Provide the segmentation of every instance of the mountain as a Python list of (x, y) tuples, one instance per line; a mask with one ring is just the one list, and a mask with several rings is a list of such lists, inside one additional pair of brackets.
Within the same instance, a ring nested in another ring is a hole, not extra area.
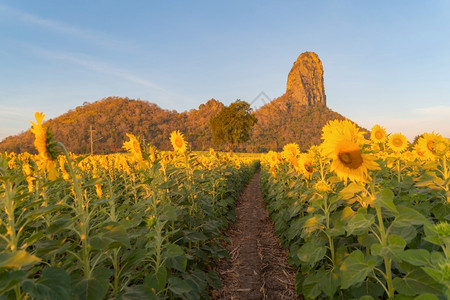
[[(110, 97), (91, 103), (86, 103), (54, 119), (50, 119), (45, 123), (50, 128), (55, 140), (63, 142), (68, 150), (75, 153), (90, 153), (90, 136), (92, 132), (95, 153), (107, 153), (121, 151), (122, 144), (126, 139), (126, 133), (131, 133), (162, 150), (171, 149), (169, 138), (171, 131), (178, 130), (183, 132), (192, 150), (206, 150), (213, 145), (208, 121), (225, 106), (219, 101), (211, 99), (197, 109), (179, 113), (173, 110), (165, 110), (150, 102), (117, 97)], [(258, 120), (253, 130), (251, 140), (237, 147), (236, 151), (262, 152), (270, 150), (281, 150), (286, 143), (297, 142), (302, 150), (308, 149), (311, 145), (320, 143), (321, 129), (329, 120), (346, 118), (327, 107), (323, 76), (324, 70), (318, 55), (312, 52), (304, 52), (297, 58), (288, 76), (285, 94), (258, 109), (254, 113)], [(0, 142), (0, 151), (34, 152), (33, 137), (29, 130), (18, 135), (9, 137)]]
[(316, 53), (312, 52), (304, 52), (298, 57), (289, 73), (287, 81), (287, 85), (285, 94), (258, 109), (255, 113), (258, 121), (254, 128), (253, 132), (252, 143), (259, 146), (259, 151), (267, 151), (271, 149), (281, 150), (283, 146), (288, 143), (295, 142), (300, 145), (301, 150), (307, 150), (310, 146), (321, 142), (321, 128), (330, 120), (338, 119), (343, 120), (345, 117), (333, 111), (326, 106), (326, 99), (323, 75), (324, 72), (322, 63)]
[[(110, 97), (91, 103), (86, 103), (56, 118), (43, 123), (50, 128), (55, 140), (62, 142), (69, 151), (76, 153), (90, 153), (90, 141), (91, 127), (95, 153), (107, 153), (121, 151), (121, 146), (126, 139), (126, 133), (132, 133), (141, 138), (143, 142), (151, 144), (162, 150), (167, 150), (171, 148), (169, 137), (172, 131), (179, 130), (185, 133), (192, 149), (208, 149), (211, 144), (212, 135), (209, 129), (209, 119), (223, 107), (222, 103), (214, 99), (208, 101), (197, 109), (193, 109), (187, 112), (179, 113), (173, 110), (165, 110), (150, 102), (117, 97)], [(25, 151), (34, 153), (33, 136), (29, 130), (16, 136), (7, 137), (0, 144), (0, 150), (5, 151), (23, 152)]]

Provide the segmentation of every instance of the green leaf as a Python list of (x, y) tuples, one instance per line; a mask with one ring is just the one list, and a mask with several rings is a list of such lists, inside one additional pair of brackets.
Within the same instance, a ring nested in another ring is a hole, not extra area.
[(77, 283), (74, 287), (74, 295), (75, 299), (84, 300), (91, 300), (104, 299), (108, 290), (108, 282), (99, 280), (95, 278), (89, 279), (84, 279)]
[(308, 274), (306, 278), (304, 280), (302, 286), (302, 293), (306, 298), (311, 299), (316, 299), (321, 293), (321, 289), (319, 284), (319, 280), (317, 272), (313, 272)]
[(388, 257), (394, 259), (398, 259), (399, 253), (400, 255), (403, 251), (406, 245), (406, 241), (401, 237), (397, 235), (391, 234), (388, 238), (388, 253)]
[(84, 279), (84, 278), (77, 282), (73, 288), (74, 298), (82, 300), (89, 300), (104, 299), (108, 291), (109, 285), (109, 278), (111, 275), (111, 270), (101, 267), (96, 268), (89, 279)]
[(395, 218), (394, 221), (395, 226), (400, 227), (408, 226), (413, 225), (421, 225), (428, 224), (429, 222), (426, 218), (425, 216), (424, 216), (416, 210), (412, 208), (402, 206), (397, 206), (398, 214)]
[(208, 239), (204, 233), (203, 232), (191, 231), (187, 231), (187, 230), (184, 232), (185, 236), (185, 240), (195, 242), (204, 241)]
[(205, 291), (207, 287), (207, 283), (206, 276), (204, 272), (198, 269), (197, 269), (190, 273), (184, 273), (183, 276), (184, 280), (190, 285), (191, 289), (190, 293), (189, 291), (189, 296), (185, 297), (188, 299), (200, 299), (202, 294), (204, 290)]
[(18, 270), (10, 270), (4, 269), (6, 270), (0, 271), (0, 295), (6, 292), (11, 289), (18, 283), (19, 283), (26, 278), (26, 274), (24, 271)]
[(427, 250), (423, 249), (408, 249), (399, 254), (399, 256), (402, 260), (407, 262), (415, 266), (424, 266), (429, 264), (431, 255)]
[(402, 237), (407, 243), (411, 242), (417, 235), (417, 231), (415, 226), (412, 225), (408, 226), (403, 226), (399, 227), (395, 226), (395, 222), (394, 225), (391, 227), (390, 234), (395, 234)]
[(176, 277), (171, 277), (173, 278), (169, 278), (169, 289), (175, 294), (180, 296), (185, 293), (189, 293), (191, 290), (191, 286), (183, 279)]
[(395, 214), (399, 213), (398, 212), (396, 207), (393, 201), (394, 197), (394, 196), (393, 192), (389, 189), (384, 189), (376, 195), (376, 199), (375, 204), (377, 206), (382, 207), (387, 209)]
[(221, 284), (220, 278), (216, 272), (212, 270), (209, 270), (207, 274), (207, 281), (210, 286), (216, 290), (220, 288)]
[(70, 229), (70, 225), (74, 222), (73, 221), (69, 216), (66, 217), (61, 217), (56, 220), (50, 224), (50, 225), (47, 229), (47, 234), (51, 235), (57, 233)]
[(435, 281), (440, 282), (443, 280), (443, 275), (441, 271), (433, 268), (426, 267), (422, 267), (422, 268), (429, 276), (435, 280)]
[(434, 295), (429, 293), (424, 293), (426, 294), (422, 294), (414, 298), (414, 300), (439, 300), (437, 299), (439, 298)]
[(122, 300), (158, 300), (158, 297), (157, 297), (155, 292), (150, 289), (147, 288), (143, 285), (134, 285), (130, 287), (124, 287), (125, 293), (122, 297), (119, 298)]
[(300, 248), (297, 253), (298, 258), (302, 261), (309, 264), (311, 266), (313, 265), (324, 257), (326, 253), (327, 249), (325, 246), (319, 246), (315, 240), (310, 240), (312, 241), (307, 242), (303, 245)]
[(365, 260), (364, 254), (359, 250), (355, 250), (345, 259), (340, 268), (341, 280), (341, 285), (342, 289), (346, 289), (353, 285), (364, 281), (368, 275), (373, 269), (374, 266), (371, 264), (369, 265)]
[(410, 296), (414, 296), (420, 293), (429, 293), (438, 294), (442, 293), (443, 286), (437, 283), (431, 278), (421, 269), (415, 269), (402, 278), (400, 277), (394, 277), (393, 283), (395, 290), (402, 294)]
[(144, 281), (144, 285), (148, 288), (153, 289), (157, 292), (161, 291), (165, 288), (167, 281), (167, 269), (163, 267), (159, 267), (158, 272), (153, 272), (146, 277)]
[(90, 244), (93, 249), (105, 250), (114, 248), (125, 247), (129, 248), (130, 244), (129, 237), (124, 227), (120, 224), (116, 222), (107, 222), (101, 226), (100, 230), (97, 235), (90, 239)]
[(2, 254), (0, 256), (0, 268), (20, 268), (27, 265), (37, 263), (41, 261), (41, 259), (34, 255), (29, 253), (26, 251), (22, 250), (18, 250), (18, 251), (13, 254), (14, 253)]
[(347, 232), (347, 236), (354, 235), (361, 235), (367, 232), (370, 226), (374, 223), (375, 217), (374, 215), (363, 213), (357, 212), (359, 213), (354, 214), (351, 218), (347, 224), (346, 228)]
[(181, 248), (181, 247), (175, 244), (169, 244), (165, 245), (165, 251), (163, 252), (163, 256), (166, 260), (166, 264), (168, 268), (169, 267), (177, 270), (183, 272), (185, 271), (187, 263), (187, 258), (185, 253)]
[(319, 275), (318, 282), (321, 290), (328, 296), (332, 298), (336, 292), (337, 288), (339, 287), (340, 281), (339, 275), (336, 273), (337, 269), (334, 269), (330, 271), (325, 271), (320, 274)]
[(25, 244), (30, 245), (34, 244), (35, 242), (39, 240), (43, 237), (44, 233), (43, 231), (39, 231), (33, 234), (24, 241)]
[(22, 283), (22, 287), (24, 291), (30, 294), (33, 298), (38, 299), (61, 300), (70, 299), (71, 293), (70, 278), (68, 274), (64, 269), (56, 267), (46, 267), (43, 271), (41, 277), (35, 282), (28, 280)]

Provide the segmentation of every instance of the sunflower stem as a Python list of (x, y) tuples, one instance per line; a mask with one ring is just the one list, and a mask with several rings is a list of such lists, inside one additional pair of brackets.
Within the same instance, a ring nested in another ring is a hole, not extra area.
[[(393, 286), (392, 276), (391, 265), (391, 259), (386, 257), (384, 257), (384, 261), (386, 273), (386, 279), (388, 290), (388, 297), (390, 298), (394, 296), (395, 290)], [(379, 229), (381, 237), (381, 245), (384, 247), (388, 246), (387, 245), (387, 236), (384, 225), (382, 216), (381, 207), (377, 206), (376, 207), (376, 212), (378, 220), (379, 225)]]
[(83, 271), (85, 279), (89, 279), (91, 271), (90, 266), (89, 247), (88, 243), (89, 225), (89, 218), (88, 205), (82, 200), (84, 200), (78, 179), (74, 168), (72, 164), (72, 160), (67, 150), (63, 144), (59, 142), (56, 142), (61, 148), (68, 161), (69, 174), (71, 175), (73, 183), (73, 188), (75, 192), (75, 198), (76, 208), (79, 220), (80, 232), (79, 232), (82, 245), (82, 251)]

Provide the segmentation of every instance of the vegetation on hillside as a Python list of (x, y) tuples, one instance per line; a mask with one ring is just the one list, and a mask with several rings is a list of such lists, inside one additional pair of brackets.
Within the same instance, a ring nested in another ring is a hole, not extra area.
[[(68, 150), (74, 153), (83, 154), (91, 152), (90, 140), (92, 135), (94, 155), (122, 151), (121, 145), (126, 138), (126, 133), (131, 133), (138, 137), (146, 144), (151, 144), (162, 150), (170, 150), (170, 144), (166, 138), (173, 130), (180, 130), (190, 142), (191, 150), (207, 150), (213, 146), (210, 120), (225, 106), (219, 101), (212, 99), (201, 105), (196, 109), (180, 113), (173, 110), (165, 110), (150, 102), (117, 97), (110, 97), (91, 103), (86, 102), (82, 105), (64, 114), (45, 123), (52, 131), (56, 140), (64, 141)], [(254, 116), (259, 120), (252, 130), (251, 138), (245, 143), (237, 146), (234, 150), (244, 152), (264, 152), (270, 150), (280, 150), (283, 145), (292, 142), (298, 143), (301, 149), (308, 149), (311, 145), (320, 143), (320, 130), (329, 119), (346, 119), (339, 114), (332, 111), (325, 106), (305, 106), (285, 97), (280, 97), (254, 112)], [(33, 138), (29, 130), (16, 136), (12, 136), (5, 139), (0, 143), (0, 151), (34, 153)], [(216, 148), (220, 150), (227, 150), (227, 144)]]

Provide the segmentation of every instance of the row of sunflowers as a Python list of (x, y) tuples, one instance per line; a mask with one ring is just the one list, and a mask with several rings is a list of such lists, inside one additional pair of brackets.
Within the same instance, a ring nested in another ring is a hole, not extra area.
[(133, 134), (128, 134), (128, 140), (123, 145), (128, 154), (78, 156), (67, 152), (63, 144), (53, 141), (51, 134), (43, 124), (44, 114), (36, 113), (36, 121), (31, 123), (38, 155), (6, 153), (0, 155), (0, 296), (6, 299), (155, 299), (194, 299), (207, 298), (210, 287), (217, 289), (221, 282), (212, 268), (214, 261), (228, 255), (221, 247), (222, 231), (235, 217), (233, 207), (239, 192), (252, 175), (258, 163), (252, 158), (243, 159), (233, 155), (217, 153), (213, 150), (200, 156), (187, 150), (187, 143), (180, 132), (174, 131), (170, 137), (174, 150), (162, 152), (149, 145), (143, 145)]
[(297, 144), (286, 144), (281, 153), (270, 152), (262, 156), (262, 190), (276, 230), (285, 247), (289, 248), (289, 260), (292, 266), (297, 269), (297, 291), (309, 299), (331, 298), (342, 299), (448, 299), (450, 295), (450, 183), (450, 140), (435, 133), (425, 133), (411, 146), (403, 134), (389, 134), (379, 125), (374, 126), (369, 135), (348, 120), (340, 121), (329, 121), (322, 129), (322, 145), (311, 147), (307, 153), (301, 153)]

